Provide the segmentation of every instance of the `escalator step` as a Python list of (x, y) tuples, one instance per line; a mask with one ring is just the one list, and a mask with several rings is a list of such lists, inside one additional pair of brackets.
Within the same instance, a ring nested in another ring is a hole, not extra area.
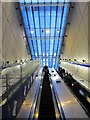
[(41, 98), (39, 111), (39, 115), (38, 120), (41, 120), (41, 118), (48, 118), (48, 120), (52, 120), (50, 119), (55, 120), (56, 120), (55, 115), (54, 104), (53, 103), (52, 92), (51, 91), (49, 77), (48, 76), (44, 76), (42, 85)]

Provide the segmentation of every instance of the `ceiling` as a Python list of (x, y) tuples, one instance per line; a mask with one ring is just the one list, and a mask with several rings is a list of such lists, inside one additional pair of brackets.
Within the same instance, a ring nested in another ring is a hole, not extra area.
[(69, 2), (64, 0), (28, 0), (21, 0), (20, 2), (20, 6), (23, 20), (25, 29), (26, 35), (27, 36), (30, 49), (32, 59), (40, 59), (41, 61), (42, 66), (46, 65), (50, 67), (54, 67), (57, 68), (59, 64), (60, 50), (61, 50), (62, 42), (64, 38), (65, 34), (65, 30), (67, 21), (67, 18), (69, 10)]

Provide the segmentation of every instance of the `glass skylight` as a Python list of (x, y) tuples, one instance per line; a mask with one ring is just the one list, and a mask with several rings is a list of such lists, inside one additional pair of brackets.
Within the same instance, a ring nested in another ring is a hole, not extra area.
[(20, 0), (20, 6), (23, 20), (26, 33), (27, 39), (28, 37), (28, 42), (30, 46), (30, 50), (32, 59), (40, 59), (42, 63), (42, 66), (47, 65), (50, 67), (54, 67), (57, 68), (59, 63), (59, 59), (62, 43), (65, 33), (65, 28), (66, 26), (68, 13), (69, 9), (69, 5), (68, 0), (64, 1), (66, 0)]

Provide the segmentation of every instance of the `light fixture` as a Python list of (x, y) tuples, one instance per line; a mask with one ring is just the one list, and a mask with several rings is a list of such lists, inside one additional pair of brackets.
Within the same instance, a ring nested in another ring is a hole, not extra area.
[(71, 8), (74, 8), (74, 6), (71, 6)]
[(66, 61), (67, 61), (66, 57), (65, 60)]
[(24, 35), (23, 38), (24, 39), (27, 37)]
[(55, 62), (55, 57), (53, 61)]
[(50, 30), (48, 29), (46, 29), (46, 33), (49, 34), (50, 32)]
[(45, 56), (45, 53), (43, 53), (43, 56)]
[(32, 35), (34, 32), (32, 29), (31, 31)]
[(20, 62), (23, 62), (23, 60), (20, 60)]
[(42, 32), (43, 34), (43, 29)]
[(54, 56), (56, 56), (56, 53), (54, 53)]
[(22, 23), (20, 23), (20, 26), (22, 26)]
[(61, 31), (57, 30), (58, 33)]
[(81, 60), (84, 62), (85, 62), (85, 60)]
[(48, 52), (47, 55), (48, 57)]
[(16, 7), (16, 11), (17, 10), (20, 8)]
[(76, 61), (76, 59), (73, 60)]
[(37, 58), (37, 53), (35, 53), (35, 54)]
[(67, 35), (64, 36), (67, 37)]
[(74, 86), (73, 82), (72, 85), (73, 86)]
[(17, 63), (17, 59), (15, 62)]
[(67, 25), (70, 25), (70, 22), (68, 22)]
[(9, 64), (9, 61), (7, 61), (7, 64)]

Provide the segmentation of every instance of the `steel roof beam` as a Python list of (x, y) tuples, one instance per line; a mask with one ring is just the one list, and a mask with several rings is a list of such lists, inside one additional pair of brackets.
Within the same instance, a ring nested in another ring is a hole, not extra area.
[(66, 6), (70, 3), (51, 3), (53, 4), (49, 3), (45, 3), (37, 4), (34, 3), (30, 4), (32, 3), (28, 3), (24, 4), (22, 3), (19, 5), (24, 6), (31, 6), (35, 7), (40, 6)]

